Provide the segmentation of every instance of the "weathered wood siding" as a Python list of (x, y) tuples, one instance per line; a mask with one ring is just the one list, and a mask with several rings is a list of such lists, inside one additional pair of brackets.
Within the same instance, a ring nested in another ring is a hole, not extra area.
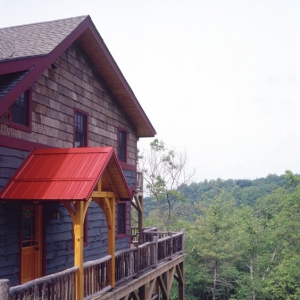
[(131, 226), (130, 222), (131, 216), (131, 204), (129, 200), (127, 203), (126, 201), (126, 236), (121, 238), (117, 238), (116, 240), (116, 244), (115, 245), (116, 251), (123, 250), (130, 248), (131, 238)]
[[(136, 129), (111, 93), (87, 56), (78, 44), (74, 44), (55, 61), (56, 69), (48, 68), (32, 86), (32, 132), (25, 132), (9, 127), (9, 109), (0, 118), (0, 134), (55, 147), (73, 147), (74, 135), (74, 107), (88, 113), (88, 146), (113, 146), (117, 152), (117, 131), (120, 126), (128, 131), (127, 152), (127, 163), (136, 166), (137, 142)], [(60, 271), (73, 265), (73, 232), (71, 219), (66, 209), (59, 203), (49, 203), (43, 203), (44, 237), (44, 269), (45, 275)], [(22, 203), (8, 203), (0, 203), (0, 278), (9, 278), (11, 286), (19, 283), (19, 252)], [(91, 203), (88, 212), (88, 243), (84, 249), (86, 262), (107, 255), (107, 228), (105, 216), (101, 210), (95, 203)], [(0, 147), (0, 191), (11, 177), (27, 156), (29, 152), (4, 147)], [(128, 249), (130, 245), (130, 201), (127, 205), (127, 236), (116, 240), (116, 250)], [(130, 187), (135, 187), (135, 171), (124, 170), (124, 173)], [(54, 209), (58, 209), (60, 213), (60, 220), (53, 220), (51, 216)], [(24, 205), (29, 203), (24, 201)]]
[(15, 285), (19, 284), (19, 248), (21, 220), (21, 205), (17, 203), (0, 203), (0, 279), (9, 279), (11, 285)]
[[(46, 231), (45, 239), (46, 255), (46, 275), (61, 271), (74, 265), (73, 233), (72, 222), (70, 215), (63, 205), (58, 203), (49, 203), (44, 206), (45, 227)], [(100, 207), (95, 202), (91, 202), (87, 212), (88, 227), (87, 242), (84, 248), (84, 262), (101, 258), (107, 255), (108, 235), (107, 225), (105, 216)], [(116, 240), (116, 251), (121, 250), (128, 249), (130, 245), (130, 241), (129, 236)], [(53, 210), (58, 210), (60, 215), (59, 220), (54, 220), (51, 218)], [(128, 234), (130, 235), (130, 220), (128, 220), (126, 229)], [(127, 214), (130, 215), (130, 202), (127, 206)]]
[(2, 134), (55, 147), (73, 147), (73, 140), (74, 108), (80, 109), (88, 114), (88, 146), (113, 146), (117, 152), (117, 128), (122, 127), (128, 131), (127, 152), (127, 164), (136, 165), (137, 150), (137, 141), (136, 130), (134, 126), (114, 97), (97, 71), (93, 68), (93, 64), (79, 45), (73, 44), (53, 63), (58, 67), (54, 70), (49, 67), (32, 86), (32, 132), (30, 133), (8, 127), (8, 117), (9, 111), (2, 115), (0, 121), (0, 134)]
[(19, 150), (0, 146), (0, 191), (1, 191), (10, 178), (11, 178), (17, 169), (18, 168), (29, 153), (26, 151)]

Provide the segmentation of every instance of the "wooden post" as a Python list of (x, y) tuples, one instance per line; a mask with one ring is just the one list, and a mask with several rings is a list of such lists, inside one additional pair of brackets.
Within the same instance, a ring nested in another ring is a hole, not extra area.
[(184, 269), (184, 262), (180, 263), (178, 267), (180, 271), (181, 274), (180, 275), (181, 278), (180, 279), (178, 282), (178, 286), (179, 298), (177, 299), (182, 300), (186, 299), (185, 298), (185, 286)]
[(138, 217), (138, 229), (141, 233), (143, 226), (143, 196), (138, 196), (139, 200), (139, 204)]
[(108, 206), (110, 206), (110, 214), (111, 214), (108, 219), (108, 255), (111, 255), (110, 266), (110, 284), (112, 288), (115, 287), (115, 225), (116, 205), (116, 199), (114, 198), (109, 198), (111, 199), (106, 198), (105, 201)]
[(181, 229), (180, 232), (182, 232), (182, 252), (184, 252), (184, 245), (185, 241), (184, 236), (184, 229)]
[(173, 236), (172, 232), (168, 232), (168, 235), (171, 237), (170, 242), (170, 259), (169, 257), (170, 261), (172, 259), (173, 251)]
[(155, 250), (153, 254), (154, 256), (155, 269), (157, 267), (158, 261), (158, 236), (153, 236), (153, 240), (155, 243)]
[(137, 229), (139, 230), (139, 237), (138, 241), (139, 245), (142, 245), (144, 242), (144, 229), (143, 228), (139, 229), (141, 228)]
[(0, 299), (3, 300), (8, 300), (9, 294), (9, 280), (7, 279), (0, 279)]
[(136, 269), (135, 268), (136, 274), (135, 278), (137, 278), (139, 277), (140, 261), (140, 253), (139, 244), (134, 245), (136, 246), (136, 255), (134, 257), (134, 261)]
[(83, 254), (83, 237), (84, 215), (84, 202), (82, 201), (76, 201), (75, 205), (74, 224), (74, 265), (79, 267), (77, 268), (79, 268), (77, 272), (76, 273), (76, 300), (82, 300), (84, 297), (84, 278), (83, 259), (84, 255)]

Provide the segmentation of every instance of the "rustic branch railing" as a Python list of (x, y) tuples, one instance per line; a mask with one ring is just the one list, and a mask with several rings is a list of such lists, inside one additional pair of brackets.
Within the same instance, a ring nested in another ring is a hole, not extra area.
[(158, 245), (157, 256), (158, 262), (168, 259), (172, 259), (172, 255), (175, 254), (179, 253), (183, 253), (184, 249), (184, 235), (182, 230), (180, 233), (169, 232), (155, 231), (151, 230), (146, 230), (142, 233), (144, 242), (145, 241), (150, 239), (154, 236), (158, 236)]
[(109, 271), (109, 266), (111, 258), (111, 255), (109, 255), (97, 260), (91, 261), (84, 263), (84, 295), (85, 299), (90, 299), (87, 297), (92, 295), (95, 296), (96, 293), (105, 289), (109, 289), (111, 288), (110, 284)]
[(143, 228), (141, 233), (138, 234), (142, 235), (140, 239), (141, 243), (144, 243), (153, 241), (153, 236), (158, 236), (159, 239), (159, 235), (156, 233), (158, 232), (156, 227), (151, 227), (153, 228)]
[[(132, 242), (137, 242), (140, 240), (140, 244), (146, 243), (147, 242), (151, 242), (153, 239), (153, 232), (157, 230), (155, 227), (146, 227), (142, 228), (142, 232), (141, 233), (138, 227), (132, 227), (131, 230), (131, 238)], [(139, 236), (142, 234), (141, 241), (139, 238)], [(148, 234), (146, 233), (151, 232)]]
[(79, 267), (74, 267), (57, 273), (33, 280), (27, 283), (9, 288), (9, 300), (47, 300), (45, 299), (57, 300), (66, 299), (71, 300), (75, 300), (75, 274)]
[(127, 250), (123, 250), (116, 253), (116, 276), (115, 280), (117, 284), (133, 277), (138, 277), (139, 273), (144, 272), (149, 269), (155, 267), (157, 264), (157, 238), (153, 238), (155, 239), (151, 242), (140, 245), (136, 245), (136, 247)]
[[(156, 231), (156, 228), (148, 228), (143, 230), (142, 235), (142, 241), (148, 241), (140, 245), (137, 242), (133, 248), (116, 252), (115, 257), (115, 280), (116, 284), (120, 283), (135, 277), (136, 278), (141, 274), (152, 268), (156, 267), (158, 263), (167, 260), (171, 260), (174, 256), (184, 252), (184, 234), (182, 230), (180, 233)], [(75, 274), (79, 267), (74, 267), (55, 274), (49, 275), (9, 289), (9, 300), (60, 300), (62, 299), (75, 300)], [(110, 283), (112, 279), (109, 277), (110, 271), (110, 264), (112, 257), (108, 255), (103, 258), (97, 260), (84, 263), (84, 300), (89, 300), (111, 289)]]
[(139, 228), (137, 227), (131, 227), (131, 242), (137, 242), (138, 240), (139, 232)]

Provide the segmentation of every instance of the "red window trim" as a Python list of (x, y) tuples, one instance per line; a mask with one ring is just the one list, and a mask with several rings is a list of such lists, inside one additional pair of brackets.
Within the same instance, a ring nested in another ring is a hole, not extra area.
[[(116, 216), (116, 239), (120, 239), (126, 237), (127, 233), (126, 223), (127, 217), (127, 201), (120, 201), (117, 203)], [(125, 205), (124, 206), (124, 228), (125, 232), (120, 234), (118, 232), (118, 210), (119, 204)]]
[(76, 117), (75, 117), (77, 112), (86, 116), (86, 122), (85, 143), (84, 147), (88, 147), (88, 143), (89, 139), (88, 135), (89, 129), (89, 114), (87, 112), (77, 108), (74, 108), (73, 115), (73, 121), (74, 119), (73, 126), (73, 147), (75, 147), (75, 134), (76, 136), (75, 127)]
[(12, 128), (27, 132), (31, 132), (32, 130), (32, 89), (30, 88), (23, 93), (29, 92), (29, 98), (28, 117), (28, 126), (23, 125), (16, 123), (12, 121), (12, 105), (10, 106), (9, 111), (9, 126)]

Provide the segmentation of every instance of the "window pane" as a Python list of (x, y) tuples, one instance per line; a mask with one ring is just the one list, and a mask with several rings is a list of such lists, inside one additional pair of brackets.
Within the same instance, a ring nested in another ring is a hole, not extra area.
[(87, 123), (87, 116), (81, 113), (77, 112), (75, 114), (75, 147), (83, 147), (87, 145), (86, 140), (87, 140), (86, 137), (87, 131), (86, 133)]
[(29, 91), (26, 91), (16, 100), (12, 106), (12, 122), (22, 125), (27, 126), (29, 126)]
[(35, 245), (35, 209), (33, 208), (31, 209), (29, 209), (23, 210), (22, 217), (22, 247), (26, 247)]
[(118, 157), (120, 161), (125, 162), (126, 162), (126, 132), (124, 131), (119, 131), (118, 134)]
[(126, 207), (125, 203), (119, 203), (118, 206), (118, 225), (117, 234), (125, 234), (126, 232), (125, 224), (126, 212)]

